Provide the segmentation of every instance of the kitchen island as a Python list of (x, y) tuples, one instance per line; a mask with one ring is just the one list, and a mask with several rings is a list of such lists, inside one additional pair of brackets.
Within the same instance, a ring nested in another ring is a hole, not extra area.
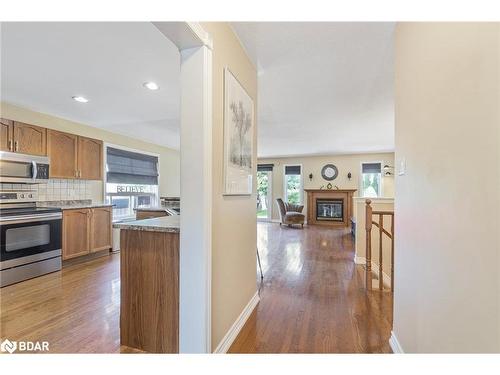
[(120, 259), (121, 294), (120, 315), (120, 340), (122, 345), (153, 353), (179, 353), (179, 248), (180, 216), (176, 215), (119, 223), (115, 223), (112, 227), (120, 229), (120, 240), (121, 244)]

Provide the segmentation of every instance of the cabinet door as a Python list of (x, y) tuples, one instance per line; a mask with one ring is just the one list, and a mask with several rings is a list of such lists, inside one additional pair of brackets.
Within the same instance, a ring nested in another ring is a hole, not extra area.
[(3, 119), (0, 119), (0, 151), (13, 151), (13, 121), (5, 119), (1, 118)]
[(103, 146), (102, 141), (94, 139), (78, 136), (78, 177), (82, 179), (97, 180), (101, 180), (103, 167), (102, 163), (103, 159)]
[(91, 239), (90, 252), (94, 252), (107, 249), (111, 249), (112, 245), (112, 207), (104, 207), (100, 208), (95, 208), (91, 209), (91, 226), (90, 237)]
[(35, 155), (46, 155), (46, 128), (44, 128), (33, 125), (18, 122), (14, 122), (14, 151), (19, 153)]
[(72, 209), (72, 210), (63, 210), (63, 249), (62, 247), (63, 260), (68, 259), (87, 254), (89, 253), (90, 245), (90, 209)]
[(51, 165), (50, 166), (50, 178), (67, 178), (69, 179), (77, 177), (77, 158), (78, 136), (71, 134), (48, 129), (47, 132), (47, 154), (50, 158)]

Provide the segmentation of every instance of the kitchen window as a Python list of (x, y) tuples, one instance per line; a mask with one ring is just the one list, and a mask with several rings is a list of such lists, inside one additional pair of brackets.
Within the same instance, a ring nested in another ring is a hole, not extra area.
[(284, 168), (285, 175), (284, 182), (285, 201), (292, 204), (301, 204), (302, 200), (302, 186), (301, 165), (286, 165)]
[(126, 219), (135, 217), (134, 208), (145, 206), (153, 206), (158, 205), (159, 199), (159, 194), (158, 183), (159, 179), (158, 156), (107, 146), (106, 149), (106, 202), (114, 204), (113, 211), (113, 216), (114, 220)]
[(361, 163), (361, 191), (363, 197), (374, 198), (381, 196), (381, 188), (382, 178), (381, 169), (382, 163), (378, 162), (371, 162), (367, 163)]

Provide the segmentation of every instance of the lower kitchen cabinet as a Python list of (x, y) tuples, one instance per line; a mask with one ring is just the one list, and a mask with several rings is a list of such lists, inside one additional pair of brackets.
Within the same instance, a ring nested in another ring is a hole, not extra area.
[(103, 250), (112, 248), (112, 207), (106, 207), (102, 208), (91, 208), (91, 221), (90, 244), (90, 252), (95, 252)]
[(100, 208), (72, 209), (63, 210), (63, 218), (62, 251), (63, 260), (66, 260), (102, 250), (111, 249), (112, 245), (112, 207), (98, 207)]

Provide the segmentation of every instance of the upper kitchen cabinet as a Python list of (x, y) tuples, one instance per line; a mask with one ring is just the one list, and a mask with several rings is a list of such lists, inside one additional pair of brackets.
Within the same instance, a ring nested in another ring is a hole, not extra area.
[(35, 155), (46, 155), (46, 129), (38, 126), (27, 124), (6, 119), (0, 119), (1, 133), (0, 150)]
[(13, 149), (12, 151), (25, 154), (36, 155), (46, 155), (46, 129), (38, 126), (23, 123), (14, 121), (13, 126)]
[(101, 180), (103, 173), (103, 145), (102, 141), (90, 138), (82, 137), (78, 136), (78, 177), (82, 179), (95, 180)]
[(13, 151), (14, 144), (13, 143), (13, 121), (6, 119), (1, 118), (0, 121), (0, 151)]
[(78, 165), (77, 161), (78, 143), (78, 136), (76, 135), (53, 130), (47, 128), (47, 154), (50, 158), (51, 163), (50, 170), (50, 178), (78, 178)]

